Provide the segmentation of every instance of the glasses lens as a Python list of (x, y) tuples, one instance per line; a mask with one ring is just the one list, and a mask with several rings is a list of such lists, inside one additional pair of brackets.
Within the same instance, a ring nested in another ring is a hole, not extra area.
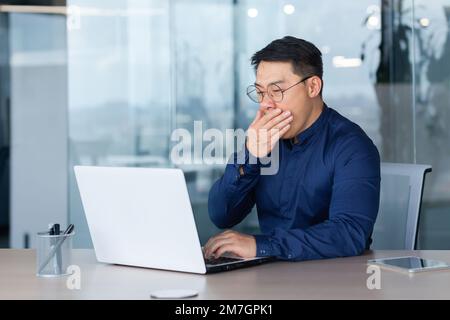
[(282, 90), (279, 86), (275, 84), (271, 84), (268, 88), (268, 93), (271, 99), (276, 102), (281, 102), (283, 98), (283, 94)]
[(261, 100), (262, 95), (257, 89), (254, 85), (250, 85), (247, 89), (247, 94), (249, 98), (253, 101), (257, 103), (261, 102), (262, 98)]

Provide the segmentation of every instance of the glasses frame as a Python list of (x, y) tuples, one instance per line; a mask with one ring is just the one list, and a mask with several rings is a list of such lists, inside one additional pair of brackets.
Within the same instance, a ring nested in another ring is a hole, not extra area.
[[(281, 99), (277, 100), (269, 96), (269, 98), (275, 102), (279, 103), (279, 102), (283, 101), (285, 92), (295, 86), (311, 78), (316, 75), (312, 75), (306, 77), (294, 84), (285, 89), (281, 89), (277, 84), (273, 83), (269, 85), (269, 87), (274, 86), (278, 88), (281, 93)], [(251, 96), (252, 93), (258, 89), (255, 85), (249, 85), (247, 88), (246, 93), (247, 95), (250, 99), (251, 100), (256, 103), (261, 103), (264, 99), (264, 97), (267, 92), (262, 92), (261, 90), (261, 98), (257, 100), (254, 100)], [(269, 90), (270, 89), (266, 90), (269, 91)]]

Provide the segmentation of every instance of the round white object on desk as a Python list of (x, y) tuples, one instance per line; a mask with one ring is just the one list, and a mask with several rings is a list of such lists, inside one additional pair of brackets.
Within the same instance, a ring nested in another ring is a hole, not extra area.
[(160, 290), (152, 292), (150, 296), (153, 298), (162, 299), (174, 299), (189, 298), (194, 297), (198, 295), (198, 292), (194, 290), (182, 289), (166, 289), (164, 290)]

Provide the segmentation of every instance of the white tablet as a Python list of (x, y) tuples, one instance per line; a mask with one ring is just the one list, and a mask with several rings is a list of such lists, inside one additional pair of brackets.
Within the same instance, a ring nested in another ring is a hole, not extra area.
[(368, 260), (368, 264), (373, 264), (388, 268), (412, 273), (426, 271), (437, 270), (450, 269), (450, 264), (445, 262), (441, 261), (426, 259), (414, 256), (405, 256), (403, 257), (383, 258)]

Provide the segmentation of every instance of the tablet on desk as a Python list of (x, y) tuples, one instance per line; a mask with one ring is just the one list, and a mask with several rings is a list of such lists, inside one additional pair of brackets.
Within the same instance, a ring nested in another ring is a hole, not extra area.
[(368, 260), (368, 264), (373, 264), (392, 269), (401, 271), (405, 271), (411, 273), (436, 270), (450, 269), (450, 264), (445, 262), (441, 261), (426, 259), (414, 256), (403, 256), (405, 257), (383, 258)]

